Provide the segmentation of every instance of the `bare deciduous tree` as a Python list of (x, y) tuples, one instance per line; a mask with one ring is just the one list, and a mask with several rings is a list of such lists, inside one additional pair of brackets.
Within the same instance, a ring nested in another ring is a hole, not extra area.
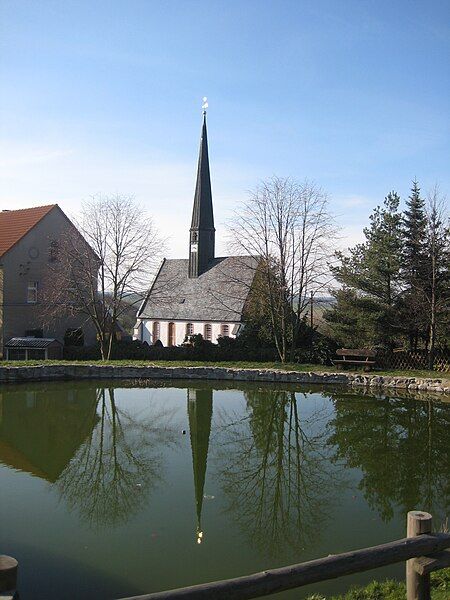
[(237, 253), (259, 257), (257, 278), (255, 277), (253, 292), (261, 298), (270, 316), (273, 338), (281, 360), (293, 359), (302, 321), (309, 306), (311, 294), (326, 288), (330, 280), (328, 265), (336, 238), (336, 228), (328, 207), (327, 195), (316, 185), (307, 181), (298, 183), (288, 178), (274, 177), (261, 183), (240, 206), (231, 222), (231, 248)]
[(82, 205), (80, 217), (76, 224), (78, 232), (70, 228), (66, 236), (58, 243), (53, 264), (44, 287), (43, 310), (47, 319), (54, 319), (63, 314), (81, 315), (93, 324), (99, 341), (102, 359), (110, 359), (112, 344), (121, 316), (132, 306), (137, 307), (142, 301), (152, 275), (160, 259), (164, 246), (151, 220), (131, 196), (117, 195), (111, 196), (95, 196)]
[(429, 356), (429, 369), (433, 368), (435, 349), (439, 324), (444, 326), (448, 319), (450, 300), (449, 288), (450, 268), (450, 232), (448, 212), (445, 198), (440, 195), (438, 187), (436, 185), (428, 195), (427, 212), (427, 224), (426, 239), (427, 251), (426, 280), (424, 284), (424, 294), (428, 307), (429, 324), (428, 328), (429, 332), (428, 346)]

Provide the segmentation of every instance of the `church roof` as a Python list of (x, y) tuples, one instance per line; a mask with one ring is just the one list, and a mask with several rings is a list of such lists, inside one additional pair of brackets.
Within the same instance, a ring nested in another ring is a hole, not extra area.
[(258, 263), (257, 258), (250, 256), (232, 256), (212, 259), (209, 264), (208, 269), (196, 278), (189, 278), (189, 259), (165, 259), (159, 271), (138, 315), (139, 318), (163, 320), (241, 322), (243, 309), (250, 290)]

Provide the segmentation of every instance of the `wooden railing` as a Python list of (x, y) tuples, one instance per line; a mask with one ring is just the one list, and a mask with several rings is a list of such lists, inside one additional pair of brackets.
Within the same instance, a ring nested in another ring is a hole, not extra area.
[[(137, 596), (122, 600), (207, 600), (240, 600), (256, 598), (301, 587), (310, 584), (406, 561), (407, 600), (430, 600), (430, 572), (450, 566), (450, 533), (432, 533), (432, 518), (430, 514), (418, 511), (408, 512), (407, 537), (388, 543), (306, 562), (237, 578)], [(17, 561), (8, 557), (0, 557), (0, 593), (16, 587)], [(12, 590), (10, 597), (15, 597)]]

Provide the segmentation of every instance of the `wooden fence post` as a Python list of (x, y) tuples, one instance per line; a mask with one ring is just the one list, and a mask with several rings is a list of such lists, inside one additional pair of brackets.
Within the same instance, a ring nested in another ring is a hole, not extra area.
[[(430, 575), (421, 575), (416, 572), (414, 568), (414, 563), (415, 559), (411, 559), (406, 562), (406, 574), (407, 600), (430, 600)], [(409, 511), (407, 517), (407, 537), (414, 537), (432, 532), (432, 516), (428, 513), (420, 511)]]
[(17, 586), (17, 572), (18, 564), (17, 560), (9, 556), (4, 555), (0, 555), (0, 593), (15, 590)]

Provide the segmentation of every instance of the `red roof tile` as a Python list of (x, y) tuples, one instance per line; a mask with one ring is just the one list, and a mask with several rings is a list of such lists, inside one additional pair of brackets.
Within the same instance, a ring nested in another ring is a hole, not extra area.
[(23, 237), (45, 216), (58, 205), (54, 204), (50, 205), (30, 208), (17, 210), (4, 210), (0, 212), (0, 258), (9, 250)]

